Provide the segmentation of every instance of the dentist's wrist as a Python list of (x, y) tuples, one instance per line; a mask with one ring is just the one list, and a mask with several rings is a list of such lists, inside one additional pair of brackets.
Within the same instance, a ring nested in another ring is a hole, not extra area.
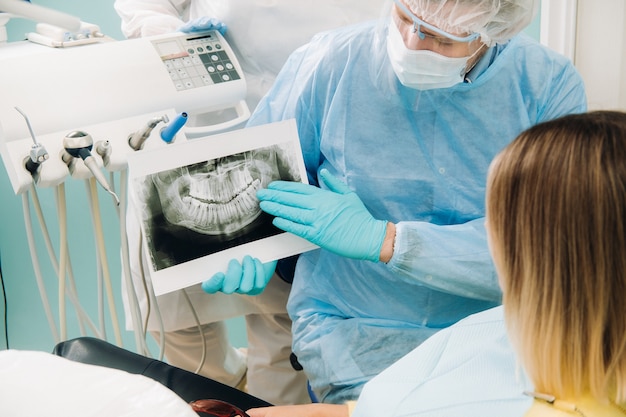
[(394, 249), (394, 245), (396, 233), (396, 228), (394, 223), (388, 221), (386, 228), (386, 232), (384, 240), (382, 245), (380, 254), (379, 259), (382, 262), (386, 263), (390, 261), (393, 255)]

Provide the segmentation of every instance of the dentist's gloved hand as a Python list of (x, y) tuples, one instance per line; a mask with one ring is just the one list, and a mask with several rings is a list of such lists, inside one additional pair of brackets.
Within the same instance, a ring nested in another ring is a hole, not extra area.
[(355, 192), (325, 169), (320, 171), (320, 178), (329, 190), (297, 182), (275, 181), (270, 183), (267, 189), (262, 189), (257, 192), (261, 209), (271, 215), (276, 216), (272, 223), (278, 228), (294, 234), (336, 254), (350, 258), (378, 262), (387, 227), (387, 221), (377, 220), (371, 215)]
[(197, 32), (212, 30), (218, 30), (224, 36), (228, 27), (218, 19), (216, 18), (204, 16), (190, 21), (186, 23), (177, 30), (186, 33)]
[(260, 294), (266, 287), (276, 268), (277, 261), (268, 262), (264, 264), (256, 258), (246, 255), (243, 259), (241, 263), (237, 260), (233, 259), (229, 262), (228, 268), (225, 274), (221, 272), (214, 275), (208, 280), (201, 283), (201, 288), (206, 292), (212, 294), (220, 291), (227, 294), (237, 293), (241, 294), (254, 295)]

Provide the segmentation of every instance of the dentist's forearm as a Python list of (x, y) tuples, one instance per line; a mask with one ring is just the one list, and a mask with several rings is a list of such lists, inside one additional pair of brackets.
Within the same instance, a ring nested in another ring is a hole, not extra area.
[(394, 223), (388, 222), (387, 224), (386, 233), (381, 250), (379, 260), (382, 262), (386, 263), (390, 261), (393, 255), (394, 248), (394, 244), (396, 233), (396, 228)]

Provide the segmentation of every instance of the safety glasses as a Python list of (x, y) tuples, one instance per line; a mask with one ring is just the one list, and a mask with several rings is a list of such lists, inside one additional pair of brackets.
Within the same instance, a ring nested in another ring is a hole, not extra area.
[(428, 36), (432, 37), (433, 36), (422, 32), (422, 27), (436, 34), (457, 42), (470, 42), (476, 40), (480, 36), (477, 32), (463, 37), (457, 36), (444, 31), (422, 20), (416, 16), (399, 0), (394, 0), (394, 2), (399, 9), (409, 17), (410, 17), (413, 22), (413, 32), (418, 34), (419, 38), (423, 40)]
[(249, 417), (247, 413), (232, 404), (223, 401), (212, 399), (202, 399), (191, 402), (190, 404), (193, 410), (198, 413), (204, 413), (200, 415), (206, 415), (212, 417)]

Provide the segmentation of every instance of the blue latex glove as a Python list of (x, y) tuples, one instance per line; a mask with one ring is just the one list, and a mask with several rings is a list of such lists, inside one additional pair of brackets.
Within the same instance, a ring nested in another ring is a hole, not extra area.
[(197, 32), (212, 30), (218, 30), (224, 36), (228, 27), (218, 19), (216, 18), (204, 16), (190, 21), (186, 23), (177, 30), (186, 33)]
[(228, 268), (225, 274), (221, 272), (214, 275), (208, 280), (203, 282), (201, 287), (205, 292), (213, 294), (219, 291), (229, 294), (235, 293), (251, 295), (256, 295), (261, 293), (266, 287), (276, 268), (277, 261), (268, 262), (264, 264), (256, 258), (246, 255), (243, 259), (241, 263), (237, 260), (233, 259), (229, 262)]
[(294, 234), (336, 254), (350, 258), (378, 262), (386, 231), (387, 222), (373, 218), (356, 193), (324, 168), (320, 172), (320, 178), (329, 190), (297, 182), (277, 181), (271, 182), (268, 187), (257, 192), (261, 209), (271, 215), (276, 216), (272, 223), (280, 229)]

